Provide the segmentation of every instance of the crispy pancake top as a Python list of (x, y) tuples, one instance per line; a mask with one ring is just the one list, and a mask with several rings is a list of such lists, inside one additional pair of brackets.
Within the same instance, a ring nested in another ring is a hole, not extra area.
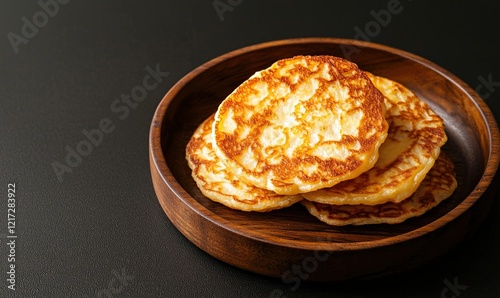
[(221, 203), (231, 208), (246, 211), (268, 211), (286, 207), (303, 199), (300, 195), (289, 196), (287, 195), (278, 195), (272, 191), (261, 189), (245, 183), (237, 179), (225, 166), (215, 154), (212, 148), (212, 126), (214, 118), (212, 115), (201, 124), (194, 133), (187, 146), (186, 151), (186, 157), (188, 164), (192, 170), (192, 175), (202, 193), (207, 197), (214, 201)]
[(280, 60), (267, 69), (258, 72), (243, 83), (221, 103), (216, 114), (213, 130), (215, 152), (232, 171), (237, 176), (251, 184), (283, 194), (296, 194), (334, 185), (344, 180), (353, 178), (372, 167), (378, 158), (378, 148), (386, 138), (388, 126), (385, 118), (383, 97), (363, 72), (353, 63), (341, 58), (329, 56), (297, 56), (292, 58)]
[(394, 81), (367, 73), (374, 84), (384, 95), (386, 106), (386, 117), (389, 124), (389, 130), (388, 137), (379, 149), (379, 159), (373, 168), (353, 179), (342, 182), (330, 188), (323, 189), (303, 195), (306, 199), (317, 202), (340, 205), (345, 204), (359, 204), (372, 205), (381, 204), (389, 201), (399, 202), (407, 198), (414, 192), (434, 163), (435, 159), (439, 156), (441, 147), (447, 140), (442, 119), (432, 111), (430, 107), (404, 86)]
[(419, 216), (435, 206), (452, 195), (457, 186), (453, 163), (442, 152), (441, 154), (416, 191), (408, 198), (399, 203), (389, 202), (378, 205), (331, 205), (307, 201), (307, 200), (302, 201), (304, 206), (308, 209), (310, 213), (325, 223), (336, 226), (353, 225), (378, 224), (383, 223), (394, 224), (402, 222), (409, 218)]

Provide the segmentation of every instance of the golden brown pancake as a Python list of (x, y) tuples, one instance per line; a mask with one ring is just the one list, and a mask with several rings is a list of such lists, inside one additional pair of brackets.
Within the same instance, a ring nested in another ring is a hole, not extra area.
[(400, 202), (408, 197), (414, 192), (433, 165), (435, 160), (440, 155), (440, 148), (447, 140), (442, 119), (432, 111), (430, 107), (404, 86), (394, 81), (367, 73), (369, 77), (377, 88), (381, 91), (385, 98), (386, 110), (386, 118), (389, 125), (389, 132), (386, 140), (380, 147), (378, 160), (374, 167), (354, 179), (342, 182), (330, 188), (321, 189), (314, 192), (302, 194), (306, 199), (321, 203), (342, 205), (355, 204), (376, 205), (388, 202)]
[(234, 176), (250, 184), (282, 194), (295, 194), (332, 186), (342, 181), (356, 177), (373, 166), (377, 160), (379, 147), (386, 138), (388, 126), (384, 114), (385, 107), (383, 97), (364, 73), (353, 63), (341, 58), (329, 56), (297, 56), (278, 61), (270, 67), (255, 74), (237, 88), (221, 103), (216, 114), (213, 128), (214, 150)]
[(400, 223), (409, 218), (419, 216), (423, 214), (430, 209), (436, 206), (441, 202), (452, 195), (457, 186), (453, 163), (441, 153), (440, 157), (436, 161), (434, 165), (413, 195), (399, 203), (388, 202), (378, 205), (330, 205), (303, 200), (302, 204), (307, 208), (309, 212), (320, 220), (330, 225), (340, 226), (349, 225), (355, 225), (378, 224), (384, 223), (393, 224)]
[(221, 203), (230, 208), (246, 211), (269, 211), (274, 209), (285, 208), (303, 199), (300, 195), (279, 195), (271, 191), (261, 189), (245, 183), (236, 178), (226, 167), (215, 154), (213, 151), (211, 142), (212, 138), (211, 134), (214, 117), (212, 115), (207, 119), (197, 128), (189, 142), (186, 149), (186, 156), (189, 166), (192, 170), (192, 175), (202, 193), (211, 200)]

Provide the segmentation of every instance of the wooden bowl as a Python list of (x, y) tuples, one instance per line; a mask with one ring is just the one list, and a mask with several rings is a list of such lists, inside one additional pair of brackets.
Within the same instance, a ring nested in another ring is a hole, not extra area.
[[(269, 276), (278, 277), (289, 283), (302, 279), (317, 281), (336, 281), (385, 275), (418, 267), (449, 251), (478, 227), (489, 210), (493, 199), (492, 191), (486, 192), (499, 165), (499, 131), (491, 111), (474, 91), (454, 75), (433, 63), (410, 53), (378, 44), (351, 40), (327, 38), (307, 38), (270, 42), (247, 47), (222, 55), (193, 70), (172, 87), (158, 106), (151, 124), (149, 145), (152, 180), (159, 201), (170, 222), (195, 245), (216, 258), (243, 269)], [(185, 158), (185, 147), (196, 127), (213, 112), (227, 95), (256, 71), (266, 68), (279, 59), (299, 55), (313, 55), (324, 54), (344, 57), (358, 64), (360, 68), (404, 84), (426, 102), (444, 119), (449, 140), (443, 148), (456, 164), (458, 188), (450, 198), (420, 217), (410, 219), (400, 224), (335, 227), (322, 223), (312, 216), (299, 204), (280, 210), (264, 213), (244, 212), (230, 209), (203, 196), (195, 184)]]

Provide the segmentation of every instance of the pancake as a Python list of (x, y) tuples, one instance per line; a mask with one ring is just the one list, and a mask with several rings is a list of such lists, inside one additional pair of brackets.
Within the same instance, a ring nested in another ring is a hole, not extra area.
[(228, 207), (244, 211), (269, 211), (274, 209), (285, 208), (303, 199), (300, 195), (288, 196), (290, 195), (278, 195), (272, 191), (261, 189), (243, 182), (236, 178), (226, 167), (215, 154), (212, 148), (212, 137), (211, 133), (214, 116), (212, 115), (201, 124), (195, 131), (186, 148), (186, 157), (189, 166), (192, 170), (192, 176), (196, 182), (198, 187), (205, 196)]
[(313, 202), (305, 200), (301, 202), (308, 210), (313, 215), (323, 222), (334, 226), (355, 225), (378, 224), (386, 223), (389, 224), (395, 224), (400, 223), (409, 218), (419, 216), (436, 206), (441, 202), (451, 196), (457, 186), (453, 163), (442, 153), (416, 191), (413, 195), (399, 203), (388, 202), (378, 205), (331, 205)]
[(257, 187), (270, 190), (280, 194), (296, 194), (332, 186), (342, 181), (356, 177), (373, 166), (377, 160), (379, 147), (386, 138), (388, 126), (384, 114), (385, 107), (383, 97), (364, 73), (353, 63), (341, 58), (329, 56), (297, 56), (278, 61), (268, 68), (256, 73), (234, 90), (220, 105), (217, 111), (213, 128), (214, 144), (214, 151), (235, 176)]
[(443, 120), (424, 102), (403, 85), (388, 79), (367, 73), (369, 77), (377, 88), (381, 91), (385, 98), (386, 110), (386, 118), (389, 125), (388, 137), (379, 149), (379, 157), (375, 166), (366, 172), (355, 178), (338, 184), (330, 188), (321, 189), (314, 192), (302, 194), (308, 200), (327, 204), (346, 205), (364, 204), (369, 205), (376, 205), (388, 202), (400, 202), (409, 197), (417, 188), (439, 155), (441, 146), (448, 140), (445, 133)]

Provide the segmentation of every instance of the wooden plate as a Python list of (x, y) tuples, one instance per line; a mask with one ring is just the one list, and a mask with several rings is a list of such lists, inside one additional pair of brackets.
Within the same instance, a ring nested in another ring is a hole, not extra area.
[[(193, 243), (211, 255), (232, 265), (264, 275), (282, 278), (284, 282), (292, 283), (298, 279), (321, 281), (337, 281), (378, 276), (403, 271), (420, 266), (447, 252), (477, 228), (490, 208), (494, 196), (486, 191), (496, 172), (499, 162), (499, 131), (491, 111), (472, 89), (454, 75), (433, 63), (415, 55), (396, 49), (376, 44), (351, 40), (326, 38), (308, 38), (271, 42), (243, 48), (215, 58), (192, 71), (171, 88), (159, 105), (152, 121), (150, 133), (150, 160), (152, 179), (159, 202), (170, 221)], [(250, 213), (233, 210), (209, 200), (201, 194), (191, 176), (191, 172), (185, 159), (185, 147), (196, 127), (211, 114), (229, 93), (256, 71), (266, 68), (278, 59), (299, 55), (312, 55), (325, 54), (345, 57), (358, 64), (360, 68), (402, 83), (424, 100), (444, 119), (449, 140), (443, 148), (454, 161), (457, 173), (458, 187), (452, 197), (422, 216), (396, 225), (380, 225), (337, 227), (326, 225), (310, 215), (300, 204), (281, 210), (264, 213)]]

